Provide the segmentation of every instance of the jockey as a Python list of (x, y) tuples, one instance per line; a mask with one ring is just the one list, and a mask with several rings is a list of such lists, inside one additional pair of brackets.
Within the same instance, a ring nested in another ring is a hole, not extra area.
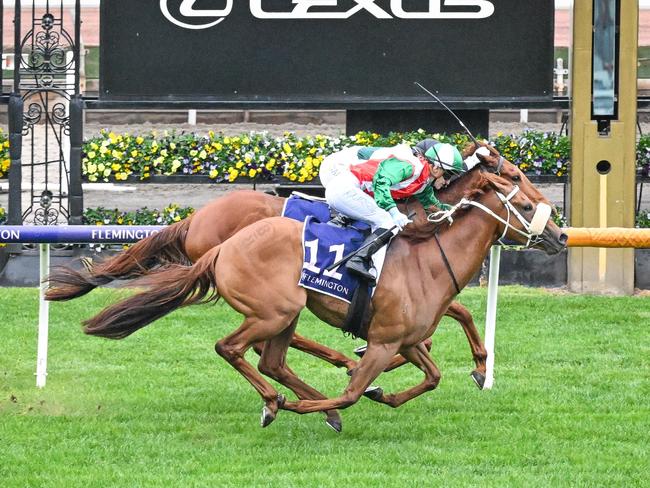
[(339, 212), (351, 218), (363, 221), (371, 225), (372, 233), (363, 244), (364, 248), (347, 262), (346, 267), (355, 274), (371, 282), (376, 279), (372, 271), (372, 255), (384, 247), (390, 239), (412, 221), (398, 209), (395, 200), (415, 196), (427, 211), (446, 210), (452, 208), (437, 199), (432, 185), (433, 181), (443, 177), (447, 173), (462, 173), (479, 162), (475, 154), (464, 161), (456, 146), (429, 139), (420, 143), (414, 148), (404, 144), (389, 148), (365, 148), (358, 146), (347, 148), (330, 156), (323, 161), (320, 172), (320, 178), (325, 190), (325, 196), (329, 205)]

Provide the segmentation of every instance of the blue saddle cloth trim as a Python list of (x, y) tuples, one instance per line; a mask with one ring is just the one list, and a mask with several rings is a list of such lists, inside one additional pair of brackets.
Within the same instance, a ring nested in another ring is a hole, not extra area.
[(304, 222), (308, 216), (312, 216), (320, 222), (326, 222), (330, 220), (330, 209), (325, 201), (309, 200), (298, 195), (291, 195), (285, 203), (282, 216), (290, 218), (302, 222)]
[(307, 217), (303, 230), (303, 266), (299, 284), (304, 287), (342, 300), (350, 303), (355, 291), (360, 284), (360, 280), (348, 271), (344, 264), (328, 273), (326, 269), (345, 255), (359, 248), (367, 234), (353, 227), (340, 227), (320, 222), (314, 217)]

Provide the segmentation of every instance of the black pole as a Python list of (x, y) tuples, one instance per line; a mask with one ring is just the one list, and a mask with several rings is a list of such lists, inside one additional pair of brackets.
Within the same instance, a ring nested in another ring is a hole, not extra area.
[(22, 219), (22, 137), (23, 115), (23, 102), (22, 98), (19, 94), (14, 92), (10, 95), (8, 112), (9, 120), (9, 131), (10, 153), (11, 164), (9, 172), (9, 204), (8, 223), (11, 225), (22, 225)]
[(81, 95), (77, 94), (70, 101), (70, 151), (69, 160), (70, 164), (69, 201), (69, 223), (73, 225), (82, 225), (83, 207), (82, 170), (81, 158), (83, 139), (83, 116), (84, 102)]
[(14, 89), (9, 98), (8, 116), (10, 151), (11, 166), (9, 172), (9, 193), (8, 224), (13, 225), (22, 225), (22, 144), (23, 110), (24, 103), (20, 94), (20, 69), (22, 52), (21, 45), (21, 0), (16, 0), (15, 5), (14, 32)]

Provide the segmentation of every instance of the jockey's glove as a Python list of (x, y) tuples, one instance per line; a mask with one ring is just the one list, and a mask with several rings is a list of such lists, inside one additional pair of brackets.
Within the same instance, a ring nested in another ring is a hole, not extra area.
[(394, 207), (389, 210), (389, 213), (392, 219), (394, 224), (401, 230), (408, 224), (412, 222), (407, 215), (403, 214), (397, 207)]

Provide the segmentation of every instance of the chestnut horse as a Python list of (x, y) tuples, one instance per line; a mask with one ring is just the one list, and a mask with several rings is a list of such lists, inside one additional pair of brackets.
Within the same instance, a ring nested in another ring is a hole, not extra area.
[[(264, 218), (281, 215), (285, 199), (257, 192), (247, 191), (237, 191), (215, 200), (198, 211), (191, 217), (166, 229), (160, 233), (141, 241), (119, 255), (104, 262), (95, 264), (86, 271), (81, 273), (67, 268), (55, 268), (49, 279), (51, 287), (47, 294), (47, 299), (57, 301), (70, 299), (84, 295), (96, 287), (118, 279), (133, 278), (147, 273), (158, 266), (173, 263), (188, 264), (196, 261), (210, 249), (224, 241), (243, 228)], [(485, 378), (486, 351), (469, 311), (458, 302), (452, 302), (445, 314), (459, 321), (467, 337), (476, 367), (471, 375), (478, 387), (482, 388)], [(519, 185), (524, 193), (535, 203), (549, 203), (517, 167), (501, 157), (494, 148), (488, 146), (491, 152), (489, 157), (483, 158), (483, 164), (508, 180)], [(357, 365), (355, 361), (340, 353), (296, 334), (291, 346), (325, 360), (338, 367), (344, 367), (349, 371)], [(462, 196), (453, 186), (451, 191), (439, 191), (440, 200), (455, 204)], [(393, 369), (404, 363), (405, 359), (398, 357), (387, 369)], [(463, 152), (467, 155), (475, 151), (476, 145), (471, 145)], [(261, 347), (257, 344), (256, 351), (261, 352)], [(425, 344), (430, 348), (430, 340)]]
[[(149, 278), (149, 289), (107, 308), (84, 324), (87, 334), (120, 340), (181, 306), (222, 298), (245, 317), (243, 324), (234, 332), (217, 342), (216, 351), (249, 381), (265, 402), (262, 417), (263, 427), (273, 421), (280, 408), (301, 414), (349, 407), (358, 401), (375, 378), (388, 366), (398, 352), (425, 373), (425, 379), (420, 385), (390, 396), (377, 389), (370, 392), (371, 399), (396, 407), (437, 386), (441, 375), (422, 343), (432, 335), (457, 292), (455, 281), (462, 290), (479, 269), (492, 244), (502, 235), (516, 242), (530, 242), (533, 236), (526, 222), (534, 221), (537, 205), (505, 179), (475, 169), (454, 183), (463, 191), (472, 191), (473, 201), (456, 213), (454, 225), (437, 228), (427, 223), (417, 223), (396, 238), (388, 251), (382, 276), (372, 299), (374, 312), (367, 332), (368, 350), (353, 370), (349, 384), (340, 397), (329, 399), (297, 377), (286, 365), (286, 352), (291, 342), (300, 312), (306, 306), (319, 318), (335, 327), (342, 326), (348, 306), (345, 302), (297, 286), (302, 267), (302, 224), (290, 219), (274, 217), (250, 225), (204, 255), (191, 267), (176, 265), (169, 266)], [(259, 369), (274, 378), (282, 378), (301, 400), (287, 402), (243, 356), (254, 343), (265, 341)], [(551, 220), (547, 220), (542, 232), (537, 231), (538, 245), (550, 255), (565, 249), (566, 237)], [(513, 213), (519, 219), (511, 220)]]

